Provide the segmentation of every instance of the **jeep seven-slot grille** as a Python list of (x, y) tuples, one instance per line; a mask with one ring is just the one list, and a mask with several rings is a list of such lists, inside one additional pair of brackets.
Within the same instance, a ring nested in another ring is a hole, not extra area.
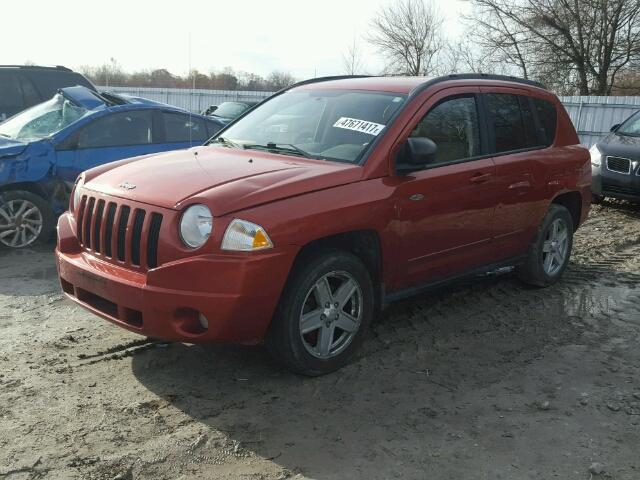
[(158, 244), (163, 215), (152, 211), (149, 215), (145, 209), (119, 204), (113, 201), (83, 196), (77, 215), (77, 238), (84, 249), (91, 251), (95, 254), (118, 262), (137, 267), (155, 268), (158, 264)]

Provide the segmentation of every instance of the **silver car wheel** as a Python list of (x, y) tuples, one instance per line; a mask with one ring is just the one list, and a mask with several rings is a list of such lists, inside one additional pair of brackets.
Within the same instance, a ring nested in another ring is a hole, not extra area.
[(8, 247), (17, 248), (25, 247), (34, 243), (41, 234), (43, 226), (43, 215), (39, 208), (34, 204), (27, 200), (16, 199), (10, 200), (0, 205), (0, 242)]
[(318, 358), (327, 359), (337, 356), (347, 348), (360, 328), (363, 312), (363, 297), (361, 289), (358, 283), (352, 275), (343, 271), (335, 271), (323, 275), (310, 289), (307, 294), (301, 311), (299, 324), (301, 338), (307, 352)]
[(564, 265), (567, 256), (569, 241), (568, 227), (564, 219), (560, 218), (556, 218), (549, 227), (543, 246), (543, 269), (547, 275), (552, 276), (558, 273)]

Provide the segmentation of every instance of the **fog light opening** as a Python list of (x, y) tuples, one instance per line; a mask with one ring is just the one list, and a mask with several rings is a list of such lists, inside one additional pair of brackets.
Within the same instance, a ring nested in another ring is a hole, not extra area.
[(204, 330), (208, 330), (209, 325), (207, 317), (205, 316), (201, 313), (199, 313), (199, 319), (200, 325)]

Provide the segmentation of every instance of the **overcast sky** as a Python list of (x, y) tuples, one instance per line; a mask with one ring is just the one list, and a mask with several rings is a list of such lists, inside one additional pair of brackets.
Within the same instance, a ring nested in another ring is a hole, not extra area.
[[(3, 47), (0, 52), (0, 64), (22, 64), (27, 61), (45, 65), (63, 65), (75, 68), (85, 65), (99, 66), (113, 58), (127, 71), (166, 68), (176, 74), (185, 74), (191, 66), (203, 72), (231, 67), (235, 70), (265, 75), (274, 70), (286, 71), (298, 78), (344, 73), (342, 55), (354, 38), (365, 38), (372, 17), (379, 8), (393, 0), (321, 0), (312, 2), (301, 0), (224, 0), (186, 0), (175, 2), (156, 0), (110, 0), (98, 2), (87, 0), (43, 0), (39, 2), (15, 1), (5, 2), (1, 9), (3, 18), (13, 20), (4, 22), (2, 29)], [(434, 0), (445, 17), (444, 31), (449, 35), (456, 36), (462, 32), (458, 16), (469, 7), (461, 0)], [(363, 39), (360, 46), (365, 53), (365, 63), (370, 73), (377, 73), (384, 64)]]

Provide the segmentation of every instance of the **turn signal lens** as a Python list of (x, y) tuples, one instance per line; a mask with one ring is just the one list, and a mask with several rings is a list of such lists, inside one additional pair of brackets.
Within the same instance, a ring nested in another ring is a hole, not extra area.
[(259, 225), (246, 221), (238, 219), (234, 219), (228, 227), (224, 235), (221, 246), (222, 250), (235, 251), (253, 251), (273, 248), (273, 244), (265, 230)]

